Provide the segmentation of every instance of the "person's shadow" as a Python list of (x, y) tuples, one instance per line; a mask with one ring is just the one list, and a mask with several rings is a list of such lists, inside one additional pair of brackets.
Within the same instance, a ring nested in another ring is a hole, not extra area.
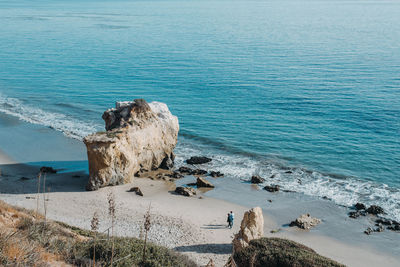
[(200, 228), (204, 229), (227, 229), (228, 227), (228, 225), (226, 224), (207, 224), (209, 225), (205, 225)]

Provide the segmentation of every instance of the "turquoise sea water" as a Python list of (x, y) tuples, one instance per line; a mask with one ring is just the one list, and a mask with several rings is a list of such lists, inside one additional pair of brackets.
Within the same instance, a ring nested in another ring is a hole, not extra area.
[(391, 217), (400, 218), (400, 1), (168, 1), (36, 1), (0, 0), (0, 111), (32, 123), (44, 125), (78, 139), (94, 131), (103, 130), (102, 111), (113, 106), (115, 101), (139, 98), (167, 103), (173, 113), (179, 117), (181, 129), (177, 151), (179, 163), (192, 154), (210, 155), (215, 159), (210, 168), (221, 170), (231, 179), (246, 179), (254, 173), (267, 177), (276, 175), (266, 183), (279, 183), (286, 189), (310, 195), (326, 196), (339, 204), (350, 205), (358, 201), (383, 205)]

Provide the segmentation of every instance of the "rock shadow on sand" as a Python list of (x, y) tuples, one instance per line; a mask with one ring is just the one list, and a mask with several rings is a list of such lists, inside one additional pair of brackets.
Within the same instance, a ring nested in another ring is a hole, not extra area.
[[(41, 166), (70, 166), (81, 162), (51, 162), (54, 164), (47, 164), (40, 162), (34, 162), (36, 163), (24, 164), (4, 164), (0, 165), (1, 172), (0, 179), (0, 194), (30, 194), (37, 193), (37, 177)], [(89, 175), (83, 171), (65, 172), (65, 169), (58, 169), (58, 173), (50, 173), (46, 174), (46, 188), (49, 193), (56, 192), (81, 192), (86, 191), (85, 188)]]

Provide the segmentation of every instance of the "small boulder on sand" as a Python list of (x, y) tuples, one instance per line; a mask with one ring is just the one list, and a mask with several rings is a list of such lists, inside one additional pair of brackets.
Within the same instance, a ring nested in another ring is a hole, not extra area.
[(138, 195), (141, 196), (143, 196), (143, 194), (139, 187), (133, 187), (127, 192), (134, 192)]
[(177, 193), (177, 194), (189, 197), (195, 195), (196, 195), (196, 193), (195, 189), (194, 189), (190, 187), (178, 187), (175, 189), (175, 193)]
[(294, 221), (293, 220), (290, 224), (291, 228), (292, 226), (296, 226), (303, 229), (308, 230), (312, 227), (313, 227), (319, 224), (321, 221), (320, 219), (311, 217), (310, 214), (303, 214)]
[(201, 187), (214, 188), (214, 185), (205, 179), (200, 177), (198, 177), (197, 180), (196, 184), (198, 188), (199, 187), (200, 188)]

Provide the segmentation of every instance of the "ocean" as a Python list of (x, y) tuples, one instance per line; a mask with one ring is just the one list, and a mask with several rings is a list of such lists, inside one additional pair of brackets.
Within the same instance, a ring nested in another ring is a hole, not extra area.
[[(143, 98), (147, 100), (164, 102), (179, 119), (181, 129), (176, 153), (178, 165), (192, 155), (212, 156), (213, 161), (207, 168), (224, 172), (226, 180), (245, 180), (256, 174), (268, 178), (266, 184), (279, 184), (284, 189), (319, 198), (325, 197), (340, 205), (350, 206), (357, 202), (381, 205), (391, 218), (400, 219), (400, 1), (304, 1), (202, 1), (198, 0), (178, 1), (103, 1), (41, 1), (0, 0), (0, 112), (30, 123), (45, 126), (79, 140), (89, 133), (105, 129), (101, 116), (104, 110), (114, 106), (115, 102)], [(0, 149), (9, 141), (0, 140)]]

